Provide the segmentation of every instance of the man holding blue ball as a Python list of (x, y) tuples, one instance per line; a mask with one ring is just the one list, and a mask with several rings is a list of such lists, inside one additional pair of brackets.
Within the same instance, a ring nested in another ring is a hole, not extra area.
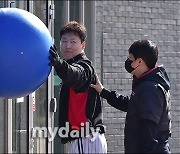
[(58, 54), (55, 46), (50, 47), (50, 55), (51, 65), (53, 65), (57, 74), (62, 80), (62, 85), (60, 93), (59, 108), (59, 127), (64, 128), (68, 125), (70, 129), (67, 136), (63, 135), (61, 137), (61, 141), (63, 144), (70, 143), (69, 152), (72, 153), (107, 153), (107, 145), (106, 140), (104, 135), (105, 131), (105, 127), (102, 121), (102, 105), (99, 94), (96, 90), (89, 86), (96, 83), (95, 71), (90, 60), (85, 55), (84, 51), (86, 44), (86, 39), (87, 35), (85, 26), (75, 21), (70, 21), (63, 26), (60, 31), (60, 44), (61, 52), (63, 59), (60, 58)]

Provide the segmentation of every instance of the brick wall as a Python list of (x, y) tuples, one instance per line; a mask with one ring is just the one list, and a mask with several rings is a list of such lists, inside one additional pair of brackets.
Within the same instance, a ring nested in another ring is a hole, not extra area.
[[(96, 64), (96, 68), (99, 76), (105, 87), (117, 91), (122, 94), (130, 94), (131, 90), (131, 82), (132, 78), (131, 75), (126, 72), (124, 68), (124, 62), (127, 58), (129, 46), (136, 40), (141, 39), (151, 39), (158, 45), (159, 51), (159, 59), (158, 64), (163, 64), (166, 69), (171, 81), (172, 123), (172, 137), (170, 140), (170, 144), (172, 153), (178, 153), (180, 150), (180, 82), (180, 8), (180, 1), (169, 1), (167, 0), (163, 1), (96, 1)], [(106, 137), (108, 142), (108, 153), (124, 153), (124, 147), (123, 142), (124, 136), (123, 132), (125, 119), (124, 113), (113, 108), (108, 105), (104, 99), (104, 121), (107, 127)]]

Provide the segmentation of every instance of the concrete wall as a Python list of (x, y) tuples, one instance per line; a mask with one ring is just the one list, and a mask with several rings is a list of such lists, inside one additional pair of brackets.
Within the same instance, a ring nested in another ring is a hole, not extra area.
[[(151, 39), (158, 45), (159, 51), (159, 59), (158, 64), (163, 64), (166, 69), (171, 81), (172, 123), (172, 136), (170, 143), (172, 153), (178, 153), (180, 150), (180, 99), (180, 31), (180, 1), (170, 1), (167, 0), (163, 1), (96, 1), (96, 58), (96, 68), (102, 82), (103, 82), (104, 86), (110, 89), (115, 90), (122, 94), (130, 94), (131, 90), (131, 82), (132, 78), (131, 75), (126, 72), (124, 68), (124, 62), (127, 58), (129, 46), (136, 40), (141, 39)], [(123, 131), (124, 127), (125, 114), (111, 107), (104, 100), (104, 121), (107, 127), (106, 137), (108, 142), (108, 152), (113, 153), (124, 153), (124, 147), (123, 143), (124, 135)]]

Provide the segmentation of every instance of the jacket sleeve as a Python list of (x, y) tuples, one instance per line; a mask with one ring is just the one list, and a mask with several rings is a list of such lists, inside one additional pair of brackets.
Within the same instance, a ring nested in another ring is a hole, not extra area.
[(108, 104), (109, 104), (115, 108), (119, 110), (121, 110), (125, 112), (127, 112), (128, 103), (130, 98), (127, 96), (120, 95), (115, 91), (111, 91), (104, 88), (100, 94), (101, 97), (107, 100)]
[(82, 92), (87, 90), (91, 82), (92, 76), (94, 72), (94, 70), (92, 66), (86, 62), (85, 61), (81, 61), (77, 63), (69, 64), (66, 61), (62, 60), (61, 60), (59, 64), (56, 67), (55, 65), (55, 69), (57, 73), (57, 74), (62, 80), (66, 85), (72, 88), (78, 93), (78, 92)]

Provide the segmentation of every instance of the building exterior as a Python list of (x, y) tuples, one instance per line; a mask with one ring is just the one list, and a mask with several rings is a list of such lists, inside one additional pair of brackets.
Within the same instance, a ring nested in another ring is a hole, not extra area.
[[(131, 91), (131, 75), (126, 72), (124, 68), (124, 62), (127, 58), (129, 46), (136, 40), (141, 39), (151, 39), (158, 45), (159, 51), (159, 59), (158, 64), (163, 64), (169, 75), (171, 83), (171, 93), (172, 129), (172, 136), (170, 143), (172, 153), (178, 153), (180, 150), (180, 86), (180, 22), (180, 1), (170, 1), (166, 0), (152, 1), (130, 1), (126, 0), (118, 1), (70, 1), (42, 0), (38, 1), (34, 0), (0, 0), (0, 7), (17, 7), (28, 11), (34, 14), (40, 18), (48, 28), (52, 36), (57, 47), (59, 48), (59, 29), (66, 21), (75, 20), (84, 23), (87, 28), (88, 34), (86, 52), (88, 57), (92, 60), (99, 76), (104, 86), (112, 90), (116, 90), (120, 93), (129, 95)], [(65, 153), (65, 148), (60, 143), (58, 134), (52, 141), (47, 135), (49, 130), (46, 128), (52, 128), (52, 130), (57, 127), (58, 111), (50, 105), (59, 100), (58, 93), (61, 82), (53, 70), (45, 83), (33, 93), (25, 97), (13, 99), (0, 98), (0, 153)], [(125, 114), (109, 106), (104, 99), (103, 111), (104, 121), (107, 128), (106, 136), (108, 144), (108, 153), (124, 153), (124, 147), (123, 142), (124, 136), (123, 132), (125, 119)]]

